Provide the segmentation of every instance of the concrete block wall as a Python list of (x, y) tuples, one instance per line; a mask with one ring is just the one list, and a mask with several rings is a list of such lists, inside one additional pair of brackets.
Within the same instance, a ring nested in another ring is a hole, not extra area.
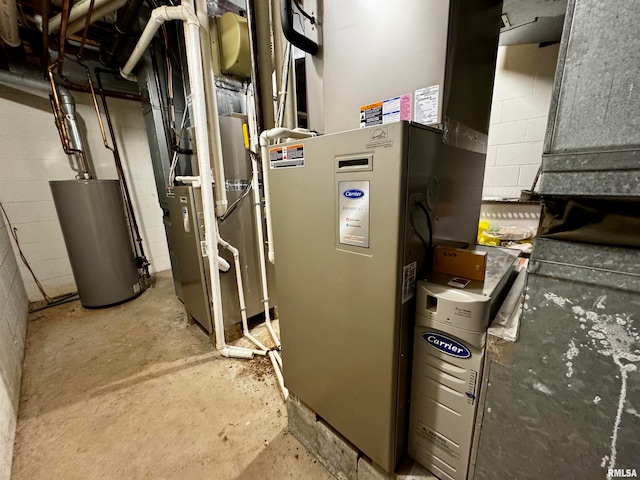
[[(0, 193), (0, 198), (14, 227), (18, 229), (19, 239), (26, 257), (48, 294), (52, 296), (75, 291), (75, 284), (48, 183), (49, 180), (73, 179), (75, 175), (63, 150), (54, 124), (48, 96), (44, 93), (0, 85)], [(170, 265), (161, 212), (158, 201), (140, 103), (133, 101), (109, 99), (109, 107), (143, 239), (146, 254), (150, 261), (152, 272), (169, 269)], [(90, 95), (73, 92), (95, 173), (101, 179), (117, 179), (112, 153), (104, 147)], [(30, 301), (42, 300), (32, 278), (24, 266), (19, 265)]]
[(18, 409), (22, 372), (23, 355), (25, 343), (28, 313), (28, 298), (18, 268), (17, 261), (12, 249), (8, 230), (0, 213), (0, 480), (9, 480), (11, 471), (12, 456)]
[(499, 47), (492, 105), (483, 195), (486, 198), (518, 198), (522, 189), (530, 188), (540, 164), (559, 46), (555, 45), (540, 48), (537, 43), (528, 45), (506, 46)]

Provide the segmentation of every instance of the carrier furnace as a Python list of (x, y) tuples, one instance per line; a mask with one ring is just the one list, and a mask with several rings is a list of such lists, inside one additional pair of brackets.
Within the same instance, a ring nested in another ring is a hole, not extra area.
[(443, 144), (441, 131), (407, 122), (400, 122), (282, 144), (270, 149), (270, 175), (273, 217), (276, 275), (278, 289), (285, 382), (290, 391), (375, 462), (392, 472), (405, 446), (409, 352), (416, 276), (423, 268), (429, 241), (428, 217), (418, 203), (427, 207), (433, 228), (433, 244), (475, 244), (484, 170), (484, 155)]

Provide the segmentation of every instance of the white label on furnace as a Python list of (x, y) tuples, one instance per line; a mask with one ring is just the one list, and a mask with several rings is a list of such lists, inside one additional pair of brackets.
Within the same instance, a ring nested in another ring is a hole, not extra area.
[(415, 293), (416, 277), (417, 267), (417, 262), (413, 262), (403, 267), (402, 284), (402, 303), (404, 304), (409, 300), (414, 297)]
[(427, 125), (438, 123), (439, 85), (435, 85), (433, 86), (421, 89), (415, 91), (415, 116), (414, 118), (415, 122)]
[(370, 205), (369, 194), (369, 181), (342, 181), (338, 183), (338, 200), (339, 242), (342, 244), (366, 248), (369, 248), (369, 209)]
[(182, 207), (183, 223), (184, 232), (189, 233), (191, 232), (189, 216), (188, 208), (186, 207)]
[(269, 150), (270, 168), (273, 169), (281, 168), (304, 167), (304, 144), (297, 144), (295, 145), (291, 145), (272, 148)]

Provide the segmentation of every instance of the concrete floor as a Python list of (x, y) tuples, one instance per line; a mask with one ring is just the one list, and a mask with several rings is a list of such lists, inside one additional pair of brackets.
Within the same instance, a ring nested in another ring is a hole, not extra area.
[[(12, 476), (13, 480), (56, 479), (284, 479), (328, 480), (334, 478), (317, 463), (287, 430), (286, 409), (267, 358), (248, 361), (223, 359), (215, 350), (200, 327), (187, 325), (183, 307), (174, 294), (170, 271), (156, 276), (155, 285), (137, 299), (123, 305), (101, 310), (84, 310), (78, 301), (32, 314), (29, 325)], [(268, 338), (264, 328), (256, 328), (256, 335), (266, 343)], [(249, 346), (242, 339), (237, 344)]]

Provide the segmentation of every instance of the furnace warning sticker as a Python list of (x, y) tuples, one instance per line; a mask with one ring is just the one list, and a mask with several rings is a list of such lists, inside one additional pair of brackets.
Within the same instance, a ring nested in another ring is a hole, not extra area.
[(385, 124), (396, 122), (404, 120), (411, 121), (411, 94), (406, 94), (401, 96), (395, 97), (360, 107), (360, 128), (364, 128), (370, 126)]
[(413, 262), (403, 267), (402, 284), (402, 303), (404, 304), (409, 300), (414, 297), (415, 293), (416, 279), (417, 266), (417, 262)]
[(304, 167), (304, 144), (297, 144), (295, 145), (291, 145), (273, 148), (269, 149), (270, 169), (282, 168)]
[(435, 85), (430, 87), (421, 89), (415, 91), (415, 109), (414, 107), (415, 114), (414, 121), (426, 125), (430, 125), (438, 122), (439, 90), (439, 85)]
[(377, 102), (372, 104), (371, 104), (360, 107), (360, 128), (364, 128), (370, 126), (379, 125), (383, 123), (383, 102)]

